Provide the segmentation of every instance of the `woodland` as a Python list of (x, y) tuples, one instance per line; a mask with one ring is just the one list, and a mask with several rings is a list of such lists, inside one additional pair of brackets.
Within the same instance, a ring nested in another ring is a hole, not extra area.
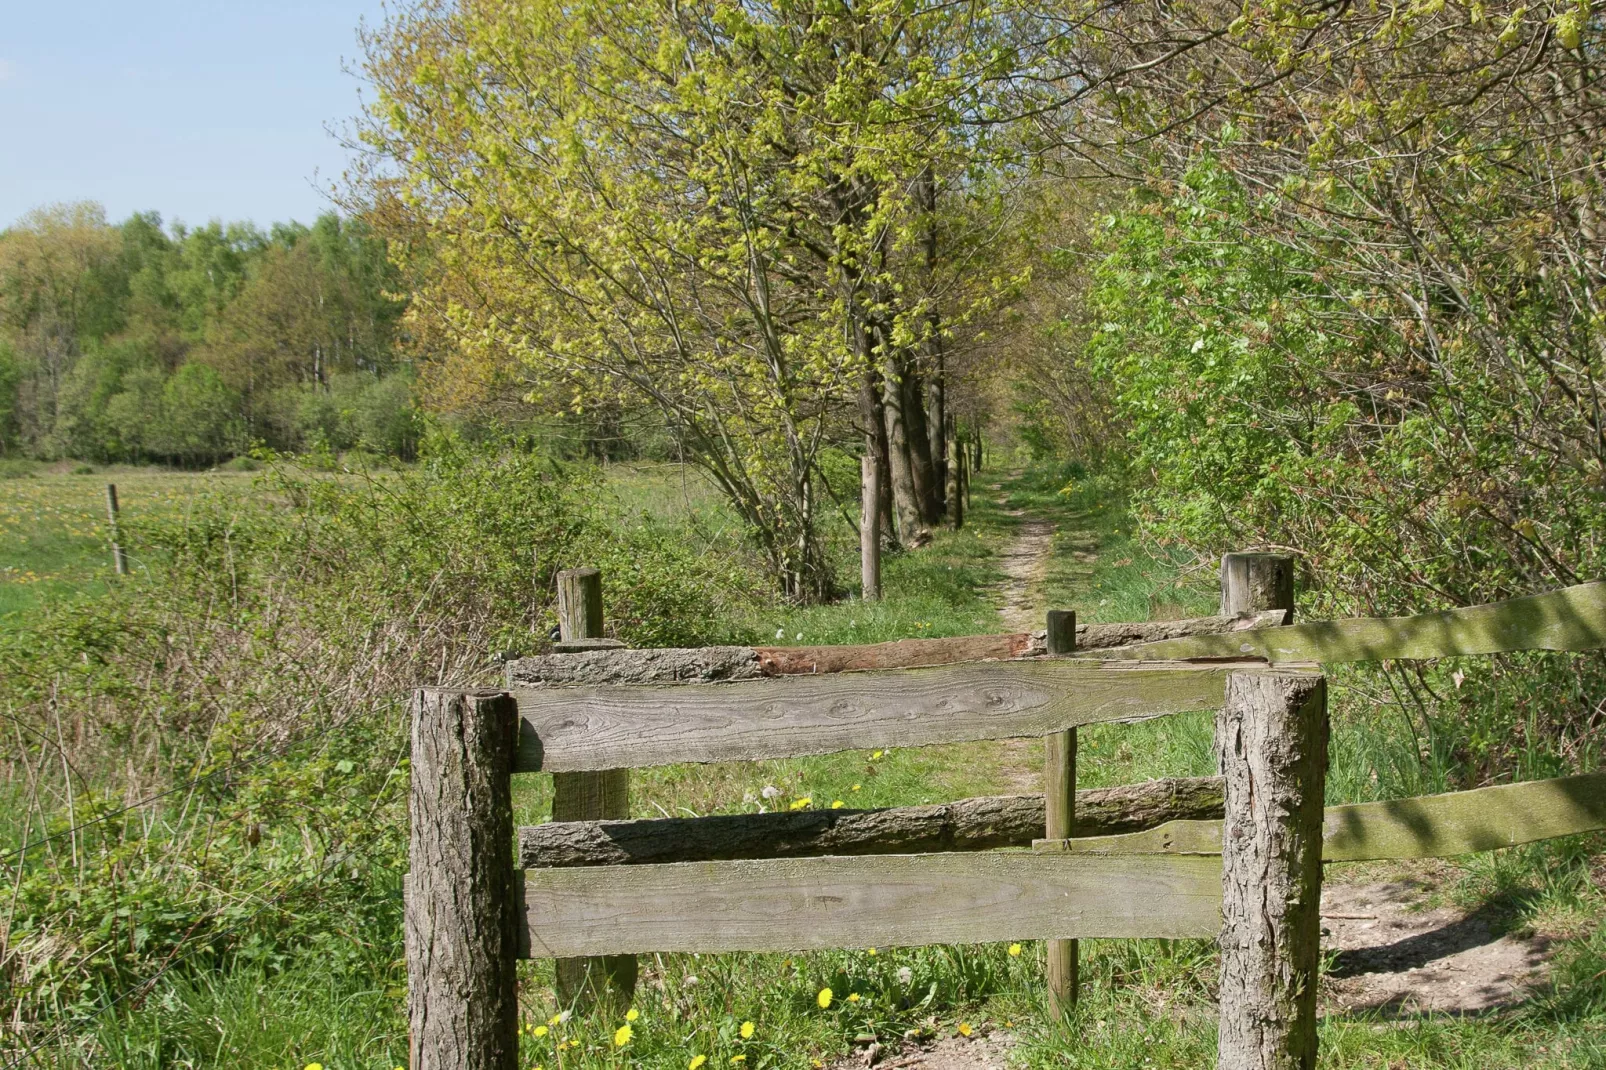
[[(342, 128), (352, 161), (329, 212), (312, 223), (172, 225), (149, 213), (112, 223), (95, 204), (44, 206), (0, 233), (0, 476), (0, 537), (33, 548), (0, 576), (58, 584), (0, 618), (0, 931), (0, 1058), (51, 1066), (393, 1067), (406, 1058), (399, 877), (406, 864), (406, 691), (419, 683), (477, 685), (498, 679), (498, 656), (549, 649), (558, 569), (602, 567), (609, 636), (635, 646), (855, 642), (996, 632), (1013, 552), (1034, 523), (1045, 533), (1032, 597), (1104, 622), (1208, 614), (1220, 554), (1263, 549), (1295, 557), (1302, 618), (1412, 614), (1551, 590), (1606, 575), (1606, 26), (1587, 0), (976, 2), (773, 0), (409, 0), (358, 32), (366, 107)], [(1047, 1022), (1034, 947), (644, 958), (640, 1021), (558, 1006), (549, 962), (523, 972), (529, 1066), (819, 1066), (877, 1044), (1010, 1022), (1025, 1066), (1198, 1065), (1212, 1049), (1213, 946), (1196, 940), (1090, 945), (1081, 1019)], [(1606, 663), (1598, 652), (1393, 664), (1336, 672), (1330, 802), (1358, 802), (1594, 770), (1606, 715)], [(1509, 1013), (1419, 1020), (1325, 1017), (1324, 1066), (1590, 1066), (1606, 1058), (1606, 905), (1600, 837), (1585, 836), (1395, 877), (1554, 941), (1553, 985)], [(636, 780), (633, 817), (684, 816), (830, 804), (896, 805), (1016, 787), (1008, 749), (962, 748), (649, 771)], [(126, 518), (134, 575), (107, 576), (101, 513), (43, 532), (78, 463), (183, 482), (182, 502)], [(1086, 784), (1211, 773), (1208, 722), (1083, 737)], [(887, 575), (881, 601), (862, 597), (857, 539), (863, 513), (877, 516)], [(515, 787), (519, 817), (543, 820), (549, 788)], [(827, 1012), (821, 989), (867, 996)]]

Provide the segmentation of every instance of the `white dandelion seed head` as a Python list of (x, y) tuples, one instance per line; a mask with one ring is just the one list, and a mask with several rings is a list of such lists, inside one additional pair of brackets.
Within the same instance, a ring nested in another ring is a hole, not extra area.
[(909, 985), (912, 981), (912, 969), (906, 965), (898, 969), (896, 975), (900, 984)]
[(778, 628), (775, 635), (776, 640), (783, 639), (785, 635), (784, 628)]
[(765, 785), (761, 791), (762, 797), (767, 800), (772, 800), (780, 796), (782, 793), (780, 789), (773, 785)]
[(683, 986), (689, 988), (695, 987), (700, 983), (699, 978), (695, 975), (687, 975), (683, 980)]

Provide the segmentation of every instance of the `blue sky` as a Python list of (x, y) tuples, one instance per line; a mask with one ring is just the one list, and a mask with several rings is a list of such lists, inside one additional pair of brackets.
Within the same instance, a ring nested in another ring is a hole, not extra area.
[(115, 222), (136, 211), (157, 210), (167, 222), (248, 219), (263, 225), (292, 218), (308, 221), (329, 205), (314, 184), (338, 180), (347, 154), (325, 130), (358, 112), (360, 81), (341, 70), (358, 56), (357, 29), (360, 19), (377, 26), (383, 15), (379, 0), (291, 0), (214, 2), (169, 0), (8, 0), (0, 25), (0, 229), (33, 207), (57, 201), (99, 200)]

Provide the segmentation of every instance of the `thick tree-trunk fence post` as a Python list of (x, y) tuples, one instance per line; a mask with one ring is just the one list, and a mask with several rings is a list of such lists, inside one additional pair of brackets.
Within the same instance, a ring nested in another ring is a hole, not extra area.
[(880, 488), (879, 467), (873, 452), (867, 452), (861, 459), (861, 504), (860, 529), (861, 551), (861, 598), (867, 602), (881, 599), (881, 573)]
[(1216, 719), (1216, 750), (1225, 782), (1218, 1070), (1310, 1070), (1317, 1064), (1316, 1005), (1319, 955), (1323, 796), (1328, 759), (1328, 726), (1325, 679), (1318, 675), (1235, 673), (1228, 678), (1226, 700)]
[(966, 503), (964, 499), (965, 481), (963, 472), (964, 466), (964, 448), (962, 442), (955, 438), (949, 442), (949, 453), (947, 467), (947, 487), (946, 496), (949, 512), (949, 519), (954, 530), (960, 530), (963, 526)]
[(116, 575), (128, 575), (129, 569), (126, 552), (122, 544), (120, 525), (120, 512), (116, 485), (109, 482), (106, 486), (106, 498), (110, 532), (111, 547)]
[[(1045, 736), (1045, 836), (1049, 839), (1064, 839), (1073, 836), (1076, 784), (1077, 731), (1072, 728)], [(1057, 1016), (1066, 1016), (1075, 1009), (1079, 986), (1079, 946), (1076, 940), (1055, 939), (1047, 942), (1046, 976), (1051, 1007)], [(1071, 654), (1075, 649), (1076, 619), (1074, 611), (1048, 611), (1046, 649), (1049, 655)]]
[(1281, 610), (1285, 612), (1284, 624), (1292, 624), (1294, 611), (1294, 558), (1289, 555), (1266, 553), (1228, 553), (1223, 556), (1220, 571), (1221, 597), (1221, 615), (1237, 616), (1269, 610)]
[[(593, 772), (553, 773), (552, 821), (582, 821), (629, 818), (629, 771), (622, 769)], [(621, 955), (602, 958), (560, 959), (555, 963), (558, 1000), (569, 1005), (586, 1002), (600, 996), (627, 1004), (633, 994), (637, 973), (636, 957)], [(560, 571), (557, 576), (560, 641), (565, 642), (603, 638), (604, 617), (600, 569), (589, 567)]]
[(518, 726), (517, 705), (511, 694), (426, 687), (414, 693), (410, 801), (410, 867), (405, 918), (411, 1070), (516, 1070), (518, 1050), (516, 963), (520, 923), (512, 845), (511, 773)]

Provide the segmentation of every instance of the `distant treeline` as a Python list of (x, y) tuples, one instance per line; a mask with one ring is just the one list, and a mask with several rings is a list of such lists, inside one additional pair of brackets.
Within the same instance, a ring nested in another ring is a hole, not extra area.
[(100, 205), (80, 203), (35, 210), (0, 235), (0, 454), (212, 465), (258, 442), (277, 449), (333, 452), (356, 448), (406, 458), (414, 453), (419, 432), (410, 367), (398, 360), (398, 332), (406, 293), (386, 255), (385, 244), (359, 223), (326, 213), (311, 226), (278, 223), (266, 232), (248, 223), (164, 226), (156, 213), (137, 214), (120, 224), (109, 224)]

